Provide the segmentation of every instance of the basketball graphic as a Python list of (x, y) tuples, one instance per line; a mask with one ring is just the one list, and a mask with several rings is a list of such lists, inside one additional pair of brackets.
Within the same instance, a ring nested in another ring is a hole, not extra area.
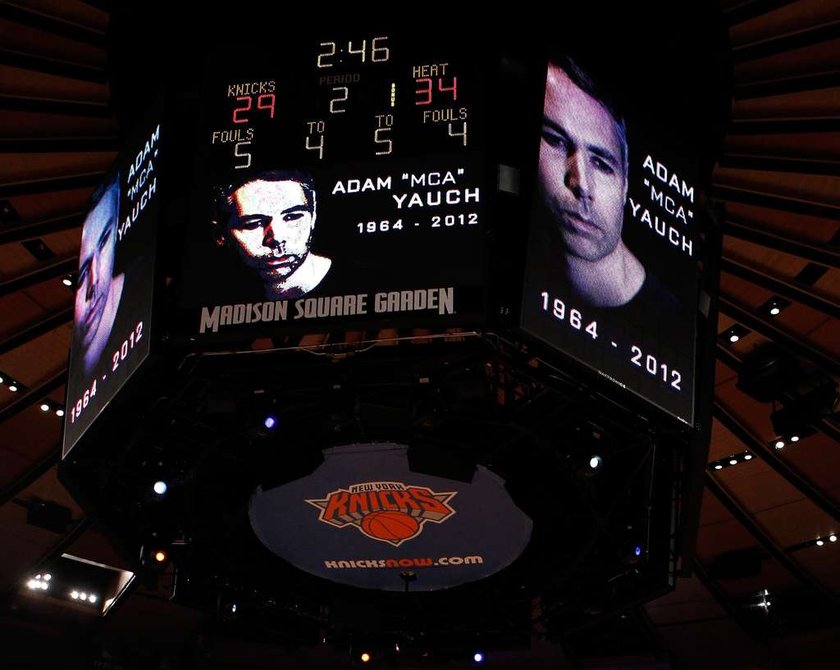
[(397, 543), (412, 537), (420, 531), (421, 526), (415, 518), (403, 512), (396, 510), (381, 510), (369, 513), (361, 520), (361, 528), (364, 533), (374, 538), (385, 541)]
[(353, 527), (370, 539), (381, 541), (397, 547), (406, 541), (416, 538), (421, 534), (426, 523), (440, 524), (445, 522), (456, 513), (449, 503), (457, 491), (437, 492), (423, 486), (413, 485), (397, 481), (372, 481), (358, 483), (332, 491), (323, 498), (304, 499), (319, 510), (318, 520), (336, 528)]

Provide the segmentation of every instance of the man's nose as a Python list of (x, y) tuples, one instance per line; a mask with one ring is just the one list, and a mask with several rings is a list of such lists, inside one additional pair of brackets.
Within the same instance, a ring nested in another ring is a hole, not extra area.
[(263, 245), (270, 248), (277, 248), (282, 242), (275, 236), (274, 221), (269, 221), (264, 228)]
[(94, 297), (96, 285), (97, 285), (99, 275), (98, 260), (98, 256), (93, 256), (90, 261), (86, 279), (86, 299), (90, 300)]
[(566, 172), (564, 181), (567, 187), (572, 191), (576, 198), (589, 198), (591, 195), (591, 174), (585, 156), (580, 151), (576, 151), (569, 156), (567, 160)]

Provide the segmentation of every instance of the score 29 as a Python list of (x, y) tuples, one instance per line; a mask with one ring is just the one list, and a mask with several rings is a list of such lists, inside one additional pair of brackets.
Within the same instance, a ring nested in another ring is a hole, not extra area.
[[(275, 116), (275, 109), (276, 97), (274, 93), (266, 93), (258, 95), (240, 96), (235, 98), (237, 102), (244, 103), (234, 108), (232, 118), (234, 124), (248, 123), (249, 119), (245, 114), (253, 109), (258, 110), (268, 110), (269, 116), (272, 120)], [(256, 105), (253, 104), (256, 100)]]

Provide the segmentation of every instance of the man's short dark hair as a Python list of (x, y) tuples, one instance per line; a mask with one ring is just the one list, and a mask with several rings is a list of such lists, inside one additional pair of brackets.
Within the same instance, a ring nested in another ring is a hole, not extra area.
[(549, 58), (549, 64), (563, 70), (572, 82), (585, 93), (600, 103), (607, 111), (613, 119), (622, 150), (622, 160), (626, 175), (628, 167), (628, 148), (626, 122), (623, 115), (609, 92), (601, 85), (582, 67), (568, 55), (559, 53), (552, 53)]
[(224, 226), (228, 218), (233, 212), (233, 197), (235, 192), (244, 185), (257, 181), (293, 181), (299, 183), (302, 188), (308, 211), (314, 213), (316, 206), (316, 196), (313, 177), (309, 174), (299, 169), (270, 169), (246, 176), (234, 182), (218, 187), (214, 197), (212, 218), (214, 223)]

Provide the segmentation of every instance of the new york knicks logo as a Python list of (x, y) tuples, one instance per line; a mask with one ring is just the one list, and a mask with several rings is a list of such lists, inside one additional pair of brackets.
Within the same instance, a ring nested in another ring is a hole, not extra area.
[(356, 484), (329, 493), (325, 499), (307, 499), (306, 501), (320, 510), (319, 520), (339, 528), (350, 526), (355, 527), (366, 536), (396, 546), (419, 535), (426, 522), (443, 523), (456, 512), (448, 503), (458, 492), (433, 492), (427, 487), (407, 485), (401, 482), (369, 482)]

